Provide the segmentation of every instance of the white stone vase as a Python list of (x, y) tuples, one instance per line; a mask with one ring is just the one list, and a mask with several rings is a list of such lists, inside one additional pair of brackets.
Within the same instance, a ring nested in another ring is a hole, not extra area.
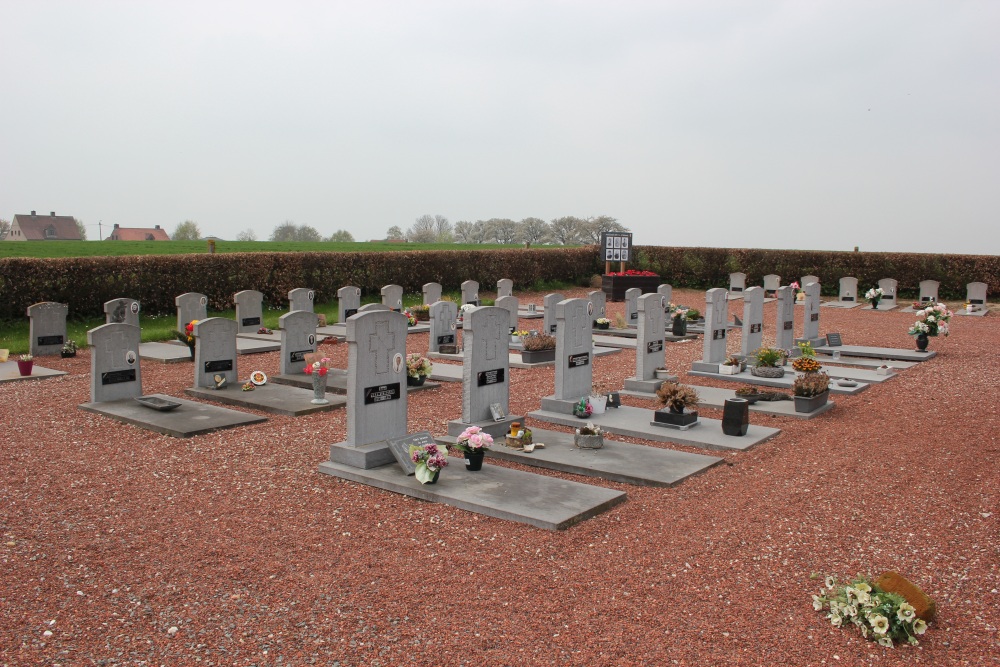
[(330, 403), (326, 397), (327, 374), (322, 375), (317, 371), (312, 372), (312, 379), (314, 396), (310, 403), (320, 405)]

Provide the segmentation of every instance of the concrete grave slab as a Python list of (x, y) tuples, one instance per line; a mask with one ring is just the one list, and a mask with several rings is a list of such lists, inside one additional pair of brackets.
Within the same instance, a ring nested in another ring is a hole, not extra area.
[(339, 396), (329, 398), (329, 403), (320, 405), (311, 404), (314, 394), (311, 387), (307, 389), (270, 382), (251, 391), (242, 391), (240, 383), (231, 384), (220, 390), (198, 387), (185, 389), (185, 394), (198, 399), (256, 410), (273, 414), (297, 417), (344, 407), (348, 400)]
[(0, 362), (0, 383), (14, 382), (25, 380), (32, 380), (48, 378), (66, 375), (66, 372), (45, 368), (39, 365), (37, 362), (33, 364), (31, 375), (21, 377), (18, 366), (15, 360), (10, 360), (5, 362)]
[(31, 305), (27, 309), (27, 315), (29, 319), (29, 353), (35, 357), (49, 355), (59, 355), (67, 338), (67, 332), (66, 321), (68, 313), (68, 305), (54, 302), (44, 302)]
[(100, 414), (120, 422), (133, 425), (143, 429), (179, 438), (188, 438), (220, 430), (264, 422), (268, 418), (256, 415), (161, 394), (153, 394), (152, 397), (181, 404), (178, 408), (167, 412), (160, 412), (141, 405), (133, 399), (124, 399), (101, 403), (85, 403), (78, 407), (84, 411)]
[(250, 354), (256, 354), (276, 351), (280, 350), (280, 340), (270, 340), (239, 336), (236, 337), (236, 346), (237, 354), (241, 355)]
[(616, 337), (636, 339), (637, 333), (636, 329), (629, 328), (623, 329), (617, 328), (599, 329), (593, 326), (591, 330), (593, 334), (608, 337)]
[(432, 366), (432, 372), (427, 380), (442, 382), (463, 382), (463, 369), (461, 365), (454, 364), (434, 363)]
[[(347, 395), (348, 375), (345, 369), (332, 368), (328, 373), (327, 377), (326, 394)], [(312, 392), (312, 379), (304, 373), (280, 374), (271, 378), (269, 382), (308, 389)], [(417, 392), (439, 388), (441, 384), (431, 381), (426, 381), (422, 386), (407, 386), (407, 392), (411, 394)], [(440, 364), (436, 364), (435, 368)]]
[[(800, 413), (795, 411), (793, 399), (785, 401), (759, 401), (749, 406), (751, 413), (788, 417), (800, 419), (811, 419), (833, 409), (834, 401), (829, 401), (819, 409), (809, 413)], [(699, 394), (699, 401), (698, 406), (704, 408), (723, 409), (726, 399), (736, 398), (735, 390), (704, 386), (692, 385)], [(655, 394), (642, 395), (631, 392), (621, 392), (625, 394), (652, 400), (656, 399)]]
[[(748, 371), (744, 371), (735, 375), (723, 375), (716, 373), (697, 371), (691, 370), (688, 375), (711, 378), (719, 380), (777, 388), (790, 391), (795, 380), (795, 372), (789, 370), (782, 378), (766, 378), (754, 376)], [(855, 386), (843, 386), (838, 384), (836, 378), (830, 382), (830, 394), (838, 394), (853, 395), (868, 389), (870, 385), (866, 382), (856, 382)]]
[(913, 349), (888, 348), (852, 345), (844, 345), (835, 347), (821, 346), (814, 348), (818, 354), (831, 355), (835, 351), (839, 351), (842, 356), (847, 356), (919, 362), (926, 361), (936, 356), (937, 352), (929, 349), (923, 352)]
[(192, 356), (187, 345), (162, 342), (149, 342), (139, 344), (139, 353), (140, 359), (156, 362), (165, 363), (176, 363), (192, 361)]
[[(836, 359), (826, 354), (817, 354), (816, 358), (824, 367), (831, 366), (857, 366), (867, 368), (878, 368), (886, 362), (882, 359), (858, 357), (847, 356), (843, 355)], [(917, 365), (917, 362), (913, 362), (898, 360), (892, 360), (890, 365), (895, 369), (900, 370), (904, 370)]]

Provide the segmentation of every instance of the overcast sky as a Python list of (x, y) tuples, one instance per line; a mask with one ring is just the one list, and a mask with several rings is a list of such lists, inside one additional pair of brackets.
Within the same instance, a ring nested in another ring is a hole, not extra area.
[(169, 231), (186, 218), (197, 221), (203, 233), (231, 239), (248, 228), (264, 239), (284, 220), (313, 226), (325, 235), (344, 228), (360, 240), (382, 238), (392, 224), (406, 229), (420, 214), (442, 214), (451, 220), (610, 215), (634, 231), (636, 244), (979, 253), (1000, 254), (1000, 1), (828, 1), (492, 2), (288, 2), (188, 2), (0, 0), (0, 218), (35, 210), (78, 216), (97, 239), (97, 225), (162, 226)]

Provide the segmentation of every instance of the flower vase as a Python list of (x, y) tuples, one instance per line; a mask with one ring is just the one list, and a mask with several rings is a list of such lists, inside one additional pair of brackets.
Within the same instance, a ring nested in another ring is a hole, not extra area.
[(17, 364), (20, 376), (30, 376), (32, 372), (33, 360), (23, 361), (17, 360)]
[(687, 321), (685, 317), (675, 317), (672, 321), (671, 333), (675, 336), (683, 336), (687, 334)]
[(310, 403), (320, 405), (327, 404), (330, 402), (326, 398), (327, 375), (316, 372), (312, 372), (312, 380), (314, 396)]
[(879, 304), (879, 300), (875, 299), (870, 300), (870, 301), (872, 309), (877, 309)]
[(425, 484), (437, 484), (440, 473), (440, 469), (439, 469), (432, 472), (430, 479)]
[(466, 469), (470, 471), (481, 471), (485, 456), (485, 452), (482, 448), (474, 451), (466, 451), (464, 455), (466, 462)]
[(916, 343), (918, 351), (922, 352), (926, 351), (929, 343), (929, 339), (927, 334), (921, 333), (916, 336)]
[(407, 375), (407, 386), (416, 387), (422, 386), (426, 380), (427, 376), (421, 375), (415, 377)]

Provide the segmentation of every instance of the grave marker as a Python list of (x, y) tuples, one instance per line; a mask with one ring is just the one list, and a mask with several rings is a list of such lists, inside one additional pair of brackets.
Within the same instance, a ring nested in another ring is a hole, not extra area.
[(87, 332), (87, 339), (91, 352), (90, 402), (99, 403), (142, 396), (141, 369), (137, 350), (142, 339), (139, 327), (123, 323), (113, 323), (99, 326)]
[(471, 304), (476, 306), (480, 306), (479, 291), (479, 285), (478, 281), (468, 280), (461, 283), (462, 305)]
[(557, 323), (555, 313), (555, 308), (558, 303), (563, 300), (563, 295), (556, 293), (549, 293), (543, 299), (543, 332), (551, 335), (555, 333), (557, 328)]
[(775, 347), (788, 350), (793, 349), (795, 337), (794, 327), (795, 313), (795, 294), (792, 288), (785, 286), (778, 289), (776, 293), (777, 300), (775, 342)]
[(854, 277), (842, 277), (839, 281), (839, 300), (849, 302), (858, 302), (858, 280)]
[(441, 345), (457, 344), (457, 319), (458, 307), (456, 303), (449, 301), (439, 301), (431, 304), (429, 310), (429, 352), (437, 354)]
[(592, 320), (606, 317), (606, 295), (603, 291), (597, 290), (599, 291), (592, 291), (588, 293), (588, 298), (592, 306), (591, 312)]
[(497, 294), (498, 298), (506, 296), (513, 296), (513, 281), (510, 279), (503, 278), (497, 281)]
[(919, 301), (923, 304), (934, 304), (938, 302), (938, 294), (940, 285), (939, 281), (929, 280), (924, 280), (919, 283)]
[[(497, 307), (480, 307), (467, 312), (464, 319), (463, 337), (464, 342), (462, 410), (462, 421), (466, 424), (479, 424), (494, 421), (490, 406), (498, 403), (505, 416), (508, 412), (509, 398), (509, 362), (508, 349), (510, 312), (506, 309)], [(449, 432), (455, 430), (449, 426)]]
[(263, 293), (253, 290), (238, 291), (234, 296), (236, 321), (238, 326), (238, 333), (256, 333), (263, 325), (262, 315)]
[(729, 279), (730, 282), (729, 291), (732, 295), (737, 296), (741, 295), (746, 289), (746, 274), (741, 272), (737, 272), (735, 273), (731, 273)]
[(639, 321), (638, 300), (642, 294), (642, 290), (638, 288), (631, 288), (625, 291), (625, 317), (626, 323), (630, 326), (637, 326)]
[(140, 303), (134, 299), (124, 298), (118, 298), (105, 302), (104, 307), (104, 311), (106, 315), (106, 323), (121, 323), (139, 327), (140, 323), (139, 315), (140, 311)]
[(748, 357), (756, 350), (761, 347), (763, 336), (762, 329), (764, 312), (764, 289), (754, 286), (747, 289), (744, 294), (744, 305), (742, 329), (741, 356)]
[(60, 354), (63, 345), (66, 341), (67, 332), (66, 323), (68, 312), (68, 305), (54, 302), (41, 302), (29, 306), (26, 311), (29, 318), (29, 353), (34, 356), (52, 355)]
[(279, 318), (281, 348), (280, 352), (279, 371), (280, 375), (290, 375), (303, 373), (306, 364), (305, 355), (316, 352), (317, 348), (316, 332), (318, 319), (315, 313), (304, 311), (292, 311)]
[(519, 301), (516, 297), (510, 296), (501, 296), (495, 301), (495, 306), (508, 311), (509, 315), (509, 328), (508, 335), (517, 330), (518, 324), (518, 315)]
[(664, 304), (667, 303), (666, 297), (660, 294), (646, 294), (637, 299), (638, 322), (636, 354), (636, 373), (634, 378), (625, 379), (625, 389), (654, 391), (664, 380), (658, 380), (648, 387), (634, 386), (629, 380), (644, 382), (654, 381), (656, 368), (665, 367), (665, 321)]
[[(592, 334), (592, 322), (598, 315), (590, 312), (594, 302), (582, 299), (568, 299), (558, 303), (555, 308), (557, 324), (556, 336), (555, 388), (554, 399), (566, 401), (577, 401), (589, 395), (592, 387), (592, 373), (591, 356), (593, 351)], [(603, 302), (604, 292), (597, 292), (600, 296)]]
[(774, 297), (777, 290), (780, 286), (780, 276), (773, 274), (763, 276), (763, 286), (765, 298)]
[(889, 278), (883, 278), (878, 281), (878, 286), (883, 290), (883, 294), (880, 300), (880, 308), (883, 304), (889, 306), (894, 306), (898, 303), (896, 299), (897, 293), (898, 280)]
[(358, 287), (348, 285), (337, 290), (338, 304), (338, 323), (345, 323), (347, 319), (357, 313), (361, 306), (361, 291)]
[(428, 306), (436, 302), (441, 301), (442, 293), (442, 286), (436, 282), (430, 282), (423, 285), (422, 290), (423, 300), (423, 304)]
[(315, 292), (307, 288), (296, 288), (288, 292), (289, 305), (289, 311), (301, 310), (310, 312), (314, 311)]
[(382, 303), (387, 306), (393, 311), (398, 312), (402, 312), (402, 306), (403, 288), (395, 284), (385, 285), (381, 290)]
[(989, 312), (986, 306), (987, 300), (987, 287), (986, 283), (980, 282), (967, 283), (967, 298), (966, 300), (969, 305), (969, 309), (963, 308), (959, 310), (956, 314), (961, 315), (984, 316)]
[(803, 341), (809, 342), (814, 346), (818, 346), (825, 343), (825, 339), (820, 337), (819, 331), (820, 325), (820, 284), (817, 282), (812, 282), (804, 285), (805, 296), (804, 305), (804, 326)]
[(817, 276), (811, 275), (805, 275), (800, 280), (800, 286), (803, 290), (807, 284), (811, 283), (815, 283), (819, 284), (820, 280)]
[(672, 285), (668, 284), (662, 284), (657, 287), (657, 293), (665, 297), (664, 303), (665, 305), (665, 312), (668, 311), (670, 302), (672, 302)]
[(194, 335), (196, 339), (194, 366), (194, 387), (212, 388), (216, 386), (214, 375), (225, 377), (228, 384), (235, 384), (239, 378), (237, 366), (237, 326), (236, 321), (218, 317), (199, 320), (194, 327)]
[(175, 303), (177, 310), (177, 331), (184, 333), (186, 325), (190, 322), (196, 320), (202, 320), (207, 318), (207, 298), (204, 294), (196, 293), (186, 293), (175, 297)]
[(717, 373), (719, 364), (725, 360), (726, 354), (727, 312), (727, 290), (720, 288), (713, 288), (706, 291), (706, 306), (702, 360), (693, 363), (692, 370)]

